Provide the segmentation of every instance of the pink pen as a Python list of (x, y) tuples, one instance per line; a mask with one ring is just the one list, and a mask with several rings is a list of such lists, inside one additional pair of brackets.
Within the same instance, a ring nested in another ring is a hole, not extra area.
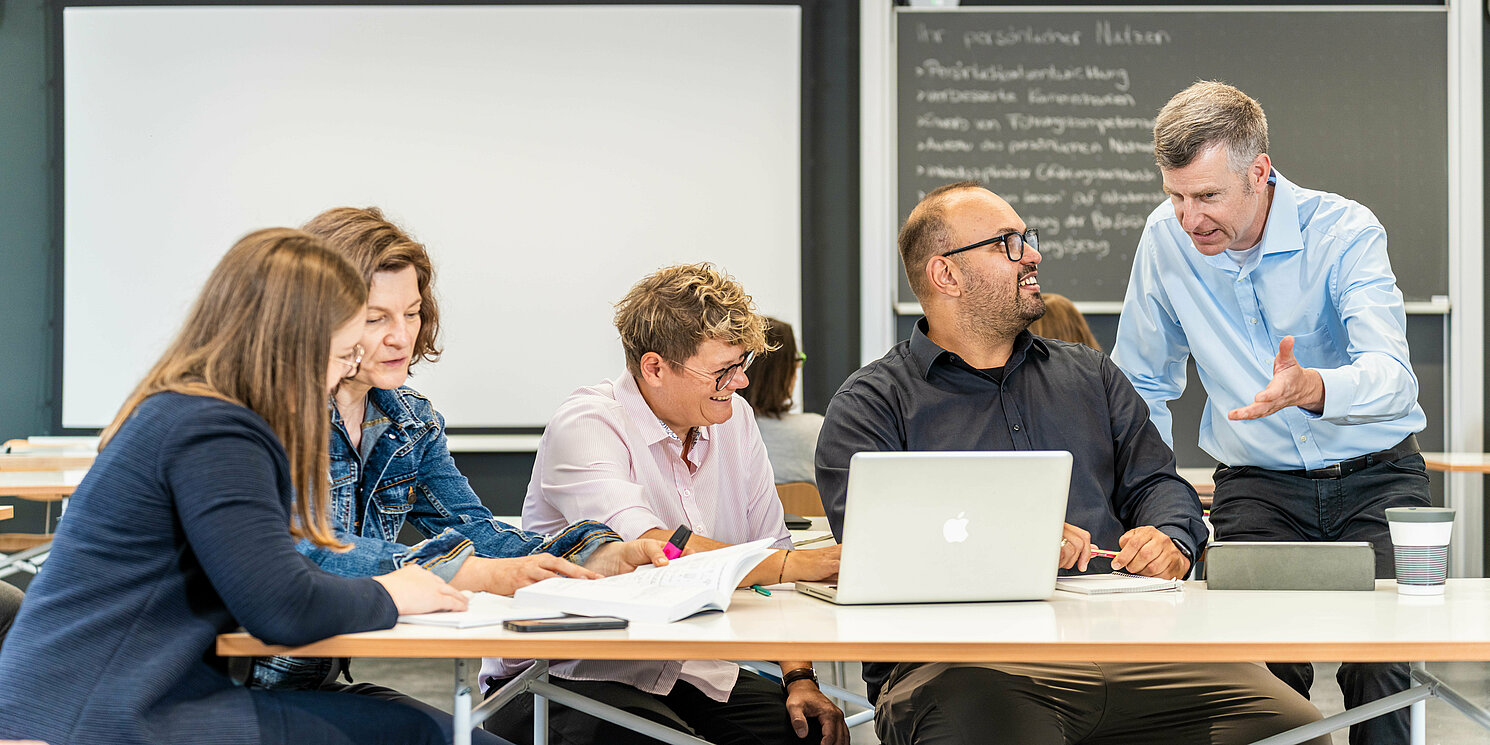
[(682, 556), (685, 547), (693, 532), (686, 526), (680, 526), (673, 534), (664, 546), (664, 554), (668, 560), (673, 560)]
[(1090, 546), (1089, 550), (1092, 555), (1095, 556), (1110, 558), (1115, 558), (1119, 553), (1119, 551), (1112, 551), (1098, 548), (1095, 546)]

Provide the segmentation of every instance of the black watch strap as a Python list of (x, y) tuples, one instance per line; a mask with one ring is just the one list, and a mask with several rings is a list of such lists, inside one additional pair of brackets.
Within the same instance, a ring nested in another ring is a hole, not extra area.
[(784, 688), (799, 680), (810, 680), (816, 685), (818, 681), (818, 677), (816, 671), (811, 667), (793, 669), (785, 673), (782, 677), (782, 684)]

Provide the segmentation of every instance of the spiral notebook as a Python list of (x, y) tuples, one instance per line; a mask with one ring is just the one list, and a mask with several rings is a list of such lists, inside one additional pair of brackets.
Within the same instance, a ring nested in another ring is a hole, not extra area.
[(1117, 572), (1106, 574), (1096, 574), (1065, 576), (1056, 578), (1056, 590), (1080, 594), (1109, 594), (1182, 590), (1184, 580), (1147, 577)]

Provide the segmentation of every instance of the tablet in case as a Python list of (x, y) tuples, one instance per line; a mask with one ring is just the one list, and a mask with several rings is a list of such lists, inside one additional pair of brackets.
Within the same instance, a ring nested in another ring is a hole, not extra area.
[(1370, 542), (1212, 542), (1205, 553), (1205, 571), (1208, 590), (1342, 590), (1371, 591), (1375, 589), (1375, 555)]

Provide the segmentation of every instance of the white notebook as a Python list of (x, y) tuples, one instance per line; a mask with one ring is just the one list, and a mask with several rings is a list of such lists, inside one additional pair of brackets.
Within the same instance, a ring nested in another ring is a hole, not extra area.
[(696, 553), (673, 560), (666, 567), (644, 566), (631, 573), (594, 580), (555, 577), (519, 589), (513, 597), (518, 607), (542, 608), (574, 614), (596, 616), (615, 616), (641, 622), (672, 622), (705, 610), (726, 610), (737, 585), (754, 567), (771, 554), (773, 539), (762, 539), (717, 550)]
[(467, 611), (451, 612), (442, 612), (414, 615), (400, 615), (397, 622), (403, 623), (460, 628), (469, 628), (499, 624), (509, 620), (516, 620), (557, 617), (564, 614), (548, 609), (527, 607), (518, 608), (512, 598), (478, 591), (470, 597)]
[(1057, 577), (1056, 584), (1057, 590), (1081, 594), (1109, 594), (1180, 590), (1183, 585), (1184, 579), (1169, 579), (1150, 577), (1115, 572), (1108, 574), (1098, 574)]

